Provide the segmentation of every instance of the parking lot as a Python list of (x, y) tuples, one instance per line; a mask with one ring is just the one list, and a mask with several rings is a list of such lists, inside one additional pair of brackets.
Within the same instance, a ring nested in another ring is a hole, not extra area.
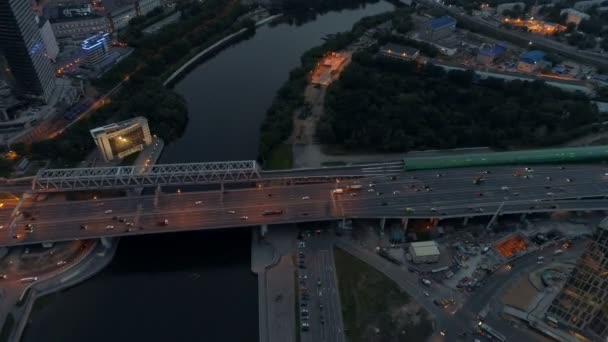
[(298, 243), (297, 265), (298, 269), (299, 309), (299, 323), (301, 331), (301, 341), (331, 341), (340, 342), (345, 341), (335, 270), (332, 247), (330, 237), (324, 236), (329, 233), (313, 233), (303, 234)]

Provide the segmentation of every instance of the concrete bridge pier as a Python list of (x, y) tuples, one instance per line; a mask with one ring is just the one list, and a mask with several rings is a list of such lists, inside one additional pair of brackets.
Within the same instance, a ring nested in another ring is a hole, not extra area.
[(385, 229), (386, 222), (386, 218), (381, 218), (380, 221), (380, 230), (381, 234), (383, 234)]
[(407, 232), (408, 222), (409, 224), (409, 219), (406, 217), (404, 217), (403, 219), (402, 217), (401, 224), (405, 234)]
[(112, 239), (107, 237), (101, 237), (100, 239), (103, 246), (107, 249), (111, 248), (112, 246)]
[(260, 227), (260, 235), (261, 237), (265, 237), (266, 233), (267, 235), (268, 229), (268, 224), (262, 224)]

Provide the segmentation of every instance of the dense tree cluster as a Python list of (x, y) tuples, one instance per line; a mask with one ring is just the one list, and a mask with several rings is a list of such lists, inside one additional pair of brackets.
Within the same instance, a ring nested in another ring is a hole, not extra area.
[(217, 40), (228, 31), (251, 26), (251, 22), (244, 21), (235, 26), (234, 21), (247, 10), (237, 1), (209, 0), (202, 3), (197, 1), (181, 3), (179, 9), (182, 13), (181, 20), (164, 28), (158, 33), (148, 36), (141, 35), (141, 30), (150, 24), (151, 20), (165, 15), (159, 11), (153, 12), (148, 16), (134, 20), (124, 36), (135, 49), (134, 53), (120, 63), (95, 83), (100, 88), (111, 88), (122, 80), (127, 80), (118, 94), (113, 96), (110, 104), (98, 109), (93, 115), (79, 122), (61, 135), (53, 139), (35, 143), (30, 146), (18, 146), (24, 154), (29, 155), (34, 159), (51, 159), (64, 166), (69, 166), (84, 159), (94, 146), (89, 130), (105, 124), (109, 121), (119, 121), (142, 115), (148, 119), (151, 131), (168, 143), (182, 135), (186, 127), (188, 116), (186, 103), (178, 94), (162, 86), (161, 80), (196, 52)]
[(182, 15), (179, 21), (165, 27), (158, 33), (151, 35), (145, 35), (140, 31), (146, 26), (138, 25), (129, 29), (125, 35), (128, 45), (135, 48), (134, 53), (114, 67), (100, 79), (96, 82), (96, 86), (112, 87), (129, 75), (135, 70), (143, 76), (154, 77), (159, 77), (170, 74), (188, 59), (204, 48), (216, 41), (230, 30), (238, 30), (240, 26), (234, 24), (236, 19), (248, 10), (236, 0), (227, 1), (219, 0), (209, 0), (202, 3), (197, 1), (185, 3), (181, 9)]
[(19, 146), (23, 154), (30, 155), (34, 159), (50, 159), (62, 165), (70, 166), (84, 159), (95, 146), (90, 134), (90, 129), (106, 124), (108, 119), (120, 121), (139, 116), (144, 116), (148, 119), (151, 131), (164, 140), (168, 142), (173, 140), (181, 135), (185, 129), (187, 122), (187, 107), (185, 101), (177, 94), (166, 88), (156, 79), (136, 78), (130, 82), (116, 97), (112, 99), (112, 103), (98, 110), (94, 114), (75, 125), (64, 134), (60, 135), (55, 138), (32, 144), (28, 151), (27, 147)]
[(266, 117), (261, 127), (261, 136), (259, 150), (259, 160), (268, 160), (274, 149), (285, 141), (292, 134), (292, 117), (296, 109), (304, 106), (304, 99), (303, 94), (308, 81), (309, 72), (320, 59), (329, 51), (338, 51), (345, 48), (369, 29), (387, 21), (404, 16), (409, 16), (410, 12), (406, 10), (398, 10), (364, 18), (357, 22), (351, 31), (337, 34), (322, 45), (308, 50), (301, 58), (301, 66), (291, 71), (288, 82), (281, 87), (267, 112)]
[(329, 144), (340, 144), (349, 149), (389, 151), (404, 151), (409, 149), (446, 148), (478, 146), (489, 146), (501, 148), (537, 146), (560, 143), (582, 133), (598, 120), (598, 112), (586, 97), (546, 85), (542, 82), (506, 81), (492, 78), (481, 80), (471, 71), (455, 71), (445, 72), (441, 67), (373, 58), (370, 54), (363, 53), (357, 55), (341, 76), (340, 80), (331, 85), (326, 96), (325, 113), (318, 127), (317, 133), (322, 142)]

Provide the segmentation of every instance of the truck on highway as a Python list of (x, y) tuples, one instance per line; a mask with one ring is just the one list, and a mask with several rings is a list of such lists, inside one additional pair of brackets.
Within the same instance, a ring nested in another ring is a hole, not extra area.
[(264, 216), (275, 215), (279, 215), (283, 214), (283, 210), (277, 209), (273, 209), (271, 210), (265, 210), (263, 213)]
[(347, 185), (346, 188), (347, 191), (354, 191), (361, 190), (363, 186), (359, 184), (354, 184), (356, 185)]
[(23, 283), (30, 283), (38, 280), (38, 277), (26, 277), (19, 280)]

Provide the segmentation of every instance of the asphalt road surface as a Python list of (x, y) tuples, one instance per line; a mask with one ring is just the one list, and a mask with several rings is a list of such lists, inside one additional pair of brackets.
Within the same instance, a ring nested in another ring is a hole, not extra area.
[[(445, 170), (438, 174), (427, 171), (403, 173), (395, 179), (385, 176), (359, 179), (362, 189), (333, 195), (332, 190), (346, 187), (345, 182), (231, 190), (223, 193), (216, 191), (164, 194), (157, 196), (146, 196), (62, 202), (39, 202), (25, 201), (20, 210), (21, 215), (11, 219), (6, 219), (14, 207), (7, 205), (0, 210), (0, 215), (4, 220), (4, 232), (0, 231), (0, 246), (112, 236), (153, 233), (199, 229), (209, 229), (293, 222), (309, 222), (345, 218), (441, 218), (486, 215), (492, 215), (501, 205), (503, 213), (567, 210), (608, 209), (608, 200), (604, 199), (608, 189), (608, 178), (605, 167), (594, 165), (576, 165), (562, 169), (557, 166), (538, 167), (532, 172), (525, 172), (526, 177), (514, 176), (515, 168), (507, 167)], [(132, 232), (126, 224), (112, 219), (117, 216), (133, 223)], [(262, 215), (265, 210), (282, 210), (282, 214)], [(478, 185), (472, 183), (477, 176), (487, 179)], [(25, 233), (26, 223), (34, 227), (33, 233)], [(166, 218), (168, 225), (161, 224)], [(85, 224), (87, 229), (80, 229)]]
[(308, 313), (307, 319), (303, 320), (300, 312), (300, 322), (308, 322), (310, 326), (309, 331), (301, 331), (301, 341), (306, 342), (326, 341), (331, 342), (344, 342), (345, 339), (339, 295), (335, 273), (332, 242), (324, 234), (319, 236), (314, 235), (304, 240), (306, 245), (304, 248), (299, 248), (299, 253), (303, 253), (303, 257), (298, 255), (298, 260), (304, 260), (305, 269), (300, 268), (298, 273), (307, 275), (307, 280), (299, 280), (300, 294), (304, 286), (309, 296), (308, 300), (300, 299), (300, 303), (306, 303), (305, 307), (300, 306), (300, 311), (306, 309)]

